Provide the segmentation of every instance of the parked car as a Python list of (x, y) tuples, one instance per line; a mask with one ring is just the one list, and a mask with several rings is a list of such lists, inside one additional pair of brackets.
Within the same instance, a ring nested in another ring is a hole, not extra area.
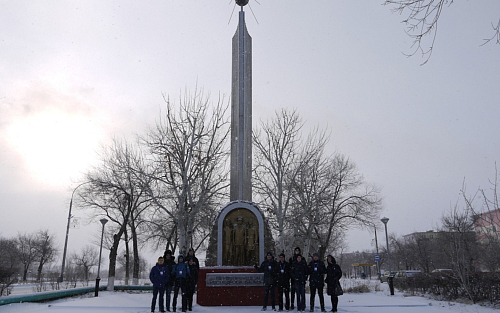
[(431, 272), (433, 273), (440, 272), (446, 272), (451, 273), (454, 271), (451, 269), (435, 269)]
[(394, 276), (394, 285), (398, 288), (402, 288), (410, 286), (413, 282), (415, 277), (419, 274), (421, 274), (421, 270), (405, 270), (401, 271), (398, 271)]
[(404, 271), (399, 271), (395, 274), (394, 278), (397, 279), (405, 279), (410, 278), (422, 272), (419, 270), (402, 270)]
[[(380, 279), (381, 283), (387, 282), (389, 275), (389, 271), (387, 271), (382, 274), (381, 273)], [(392, 270), (392, 274), (393, 276), (397, 273), (393, 271)]]
[(453, 270), (451, 269), (436, 269), (431, 272), (431, 276), (435, 278), (445, 279), (453, 276)]

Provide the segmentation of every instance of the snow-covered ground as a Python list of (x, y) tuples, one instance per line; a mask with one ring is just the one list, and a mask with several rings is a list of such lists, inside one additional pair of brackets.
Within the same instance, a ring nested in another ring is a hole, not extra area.
[[(369, 293), (355, 294), (346, 293), (339, 297), (339, 312), (380, 313), (436, 313), (451, 312), (474, 313), (500, 312), (499, 310), (489, 307), (485, 307), (478, 305), (463, 304), (432, 300), (422, 297), (410, 297), (396, 291), (394, 296), (389, 295), (387, 284), (377, 284), (377, 290)], [(112, 292), (102, 291), (97, 298), (90, 294), (80, 297), (70, 298), (44, 303), (25, 303), (0, 306), (0, 313), (49, 312), (68, 313), (85, 312), (123, 313), (150, 312), (151, 293), (145, 292)], [(193, 312), (220, 313), (232, 313), (236, 311), (240, 313), (260, 312), (262, 305), (258, 303), (251, 307), (205, 307), (193, 304)], [(326, 309), (331, 310), (330, 298), (325, 294)], [(316, 296), (316, 303), (315, 312), (319, 312), (319, 301)], [(307, 310), (309, 310), (309, 294), (306, 294), (306, 300)]]

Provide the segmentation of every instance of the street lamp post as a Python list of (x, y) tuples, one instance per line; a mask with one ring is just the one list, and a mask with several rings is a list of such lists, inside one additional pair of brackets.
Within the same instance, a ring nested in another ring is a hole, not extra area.
[(102, 229), (101, 240), (99, 258), (98, 269), (97, 274), (95, 288), (95, 297), (98, 297), (99, 286), (100, 278), (100, 270), (102, 251), (103, 239), (104, 231), (104, 227), (108, 220), (104, 218), (103, 217), (100, 221), (102, 224)]
[(80, 184), (76, 187), (75, 188), (72, 193), (70, 202), (69, 206), (69, 210), (68, 217), (66, 233), (65, 240), (63, 255), (61, 271), (61, 274), (58, 280), (60, 283), (63, 282), (63, 278), (64, 274), (66, 257), (67, 252), (67, 248), (69, 233), (71, 219), (72, 215), (71, 216), (72, 208), (72, 203), (74, 194), (77, 189), (84, 184), (88, 183), (90, 182), (85, 182)]
[(380, 271), (379, 250), (378, 245), (377, 232), (375, 224), (374, 226), (375, 236), (376, 252), (377, 256), (376, 260), (377, 268), (377, 276), (380, 281)]
[(387, 228), (387, 224), (389, 220), (389, 218), (385, 217), (380, 220), (384, 223), (385, 227), (386, 241), (387, 248), (388, 262), (389, 273), (388, 282), (390, 290), (390, 294), (393, 295), (394, 295), (393, 276), (392, 277), (390, 258), (390, 252), (389, 245)]

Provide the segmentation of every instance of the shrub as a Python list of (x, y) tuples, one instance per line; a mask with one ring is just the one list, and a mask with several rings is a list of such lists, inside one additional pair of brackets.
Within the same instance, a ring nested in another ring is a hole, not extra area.
[(348, 288), (345, 292), (350, 293), (369, 293), (370, 291), (370, 289), (368, 285), (366, 285), (362, 284), (364, 285), (360, 285)]
[[(395, 288), (412, 294), (419, 293), (423, 294), (427, 293), (438, 297), (443, 300), (471, 299), (474, 303), (480, 301), (487, 300), (492, 303), (500, 302), (500, 273), (479, 272), (471, 273), (462, 279), (453, 272), (440, 272), (436, 273), (423, 273), (415, 276), (410, 279), (402, 280), (395, 282)], [(467, 284), (462, 283), (464, 280), (468, 282)]]

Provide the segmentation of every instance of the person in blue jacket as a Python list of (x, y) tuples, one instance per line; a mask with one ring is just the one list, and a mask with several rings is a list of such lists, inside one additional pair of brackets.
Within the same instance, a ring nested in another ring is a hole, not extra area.
[(187, 289), (187, 279), (190, 274), (189, 266), (184, 262), (184, 257), (181, 253), (178, 257), (178, 263), (173, 267), (172, 272), (172, 277), (175, 281), (174, 290), (174, 294), (172, 306), (173, 308), (173, 312), (176, 312), (176, 308), (177, 300), (179, 289), (181, 289), (182, 297), (182, 312), (186, 312), (187, 308), (187, 299), (186, 295)]
[(164, 257), (160, 256), (155, 266), (151, 269), (150, 274), (150, 280), (153, 285), (153, 297), (151, 305), (151, 312), (154, 312), (158, 295), (159, 293), (159, 308), (160, 312), (165, 312), (164, 303), (164, 299), (165, 289), (168, 283), (170, 275), (168, 268), (164, 264)]

